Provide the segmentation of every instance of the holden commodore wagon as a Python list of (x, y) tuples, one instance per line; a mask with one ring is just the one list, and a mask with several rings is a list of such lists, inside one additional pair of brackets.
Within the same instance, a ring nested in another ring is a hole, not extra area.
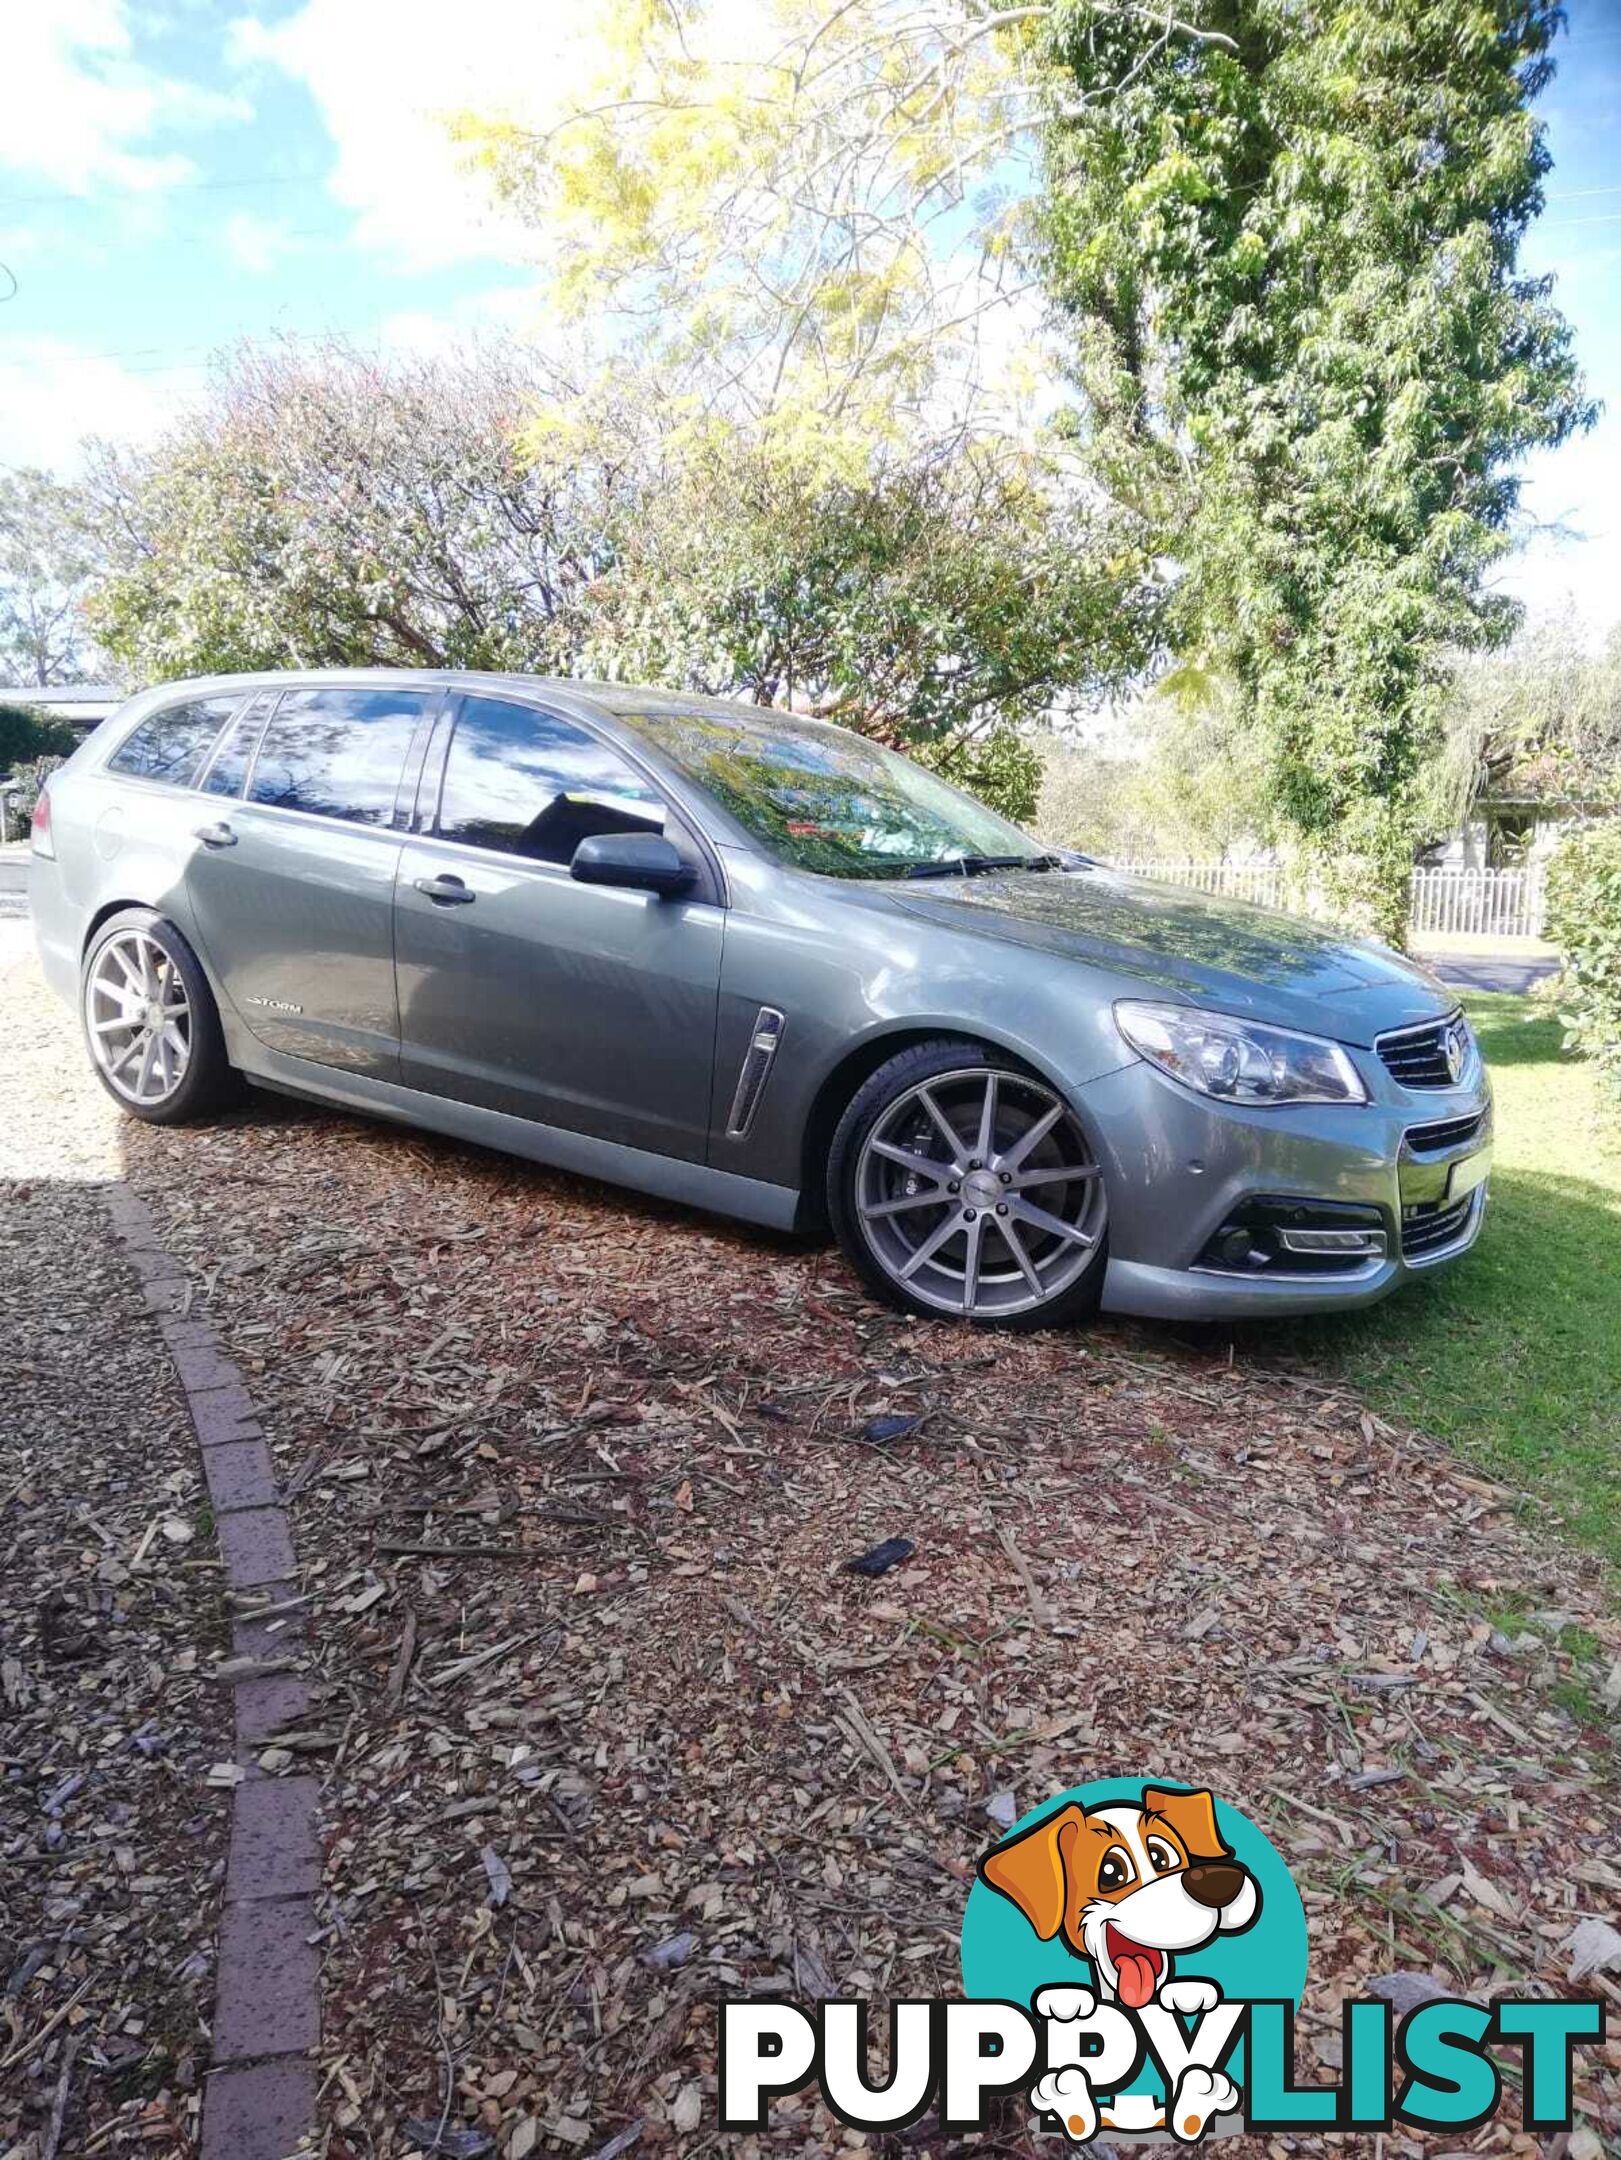
[(1284, 915), (1124, 877), (1084, 858), (1054, 853), (940, 778), (867, 739), (789, 712), (643, 690), (480, 674), (382, 671), (244, 676), (169, 685), (130, 701), (53, 776), (34, 820), (31, 905), (47, 977), (77, 1009), (96, 1075), (134, 1118), (177, 1124), (220, 1106), (238, 1077), (785, 1230), (829, 1224), (870, 1290), (909, 1311), (1011, 1327), (1067, 1321), (1094, 1309), (1201, 1320), (1361, 1305), (1466, 1250), (1481, 1228), (1490, 1158), (1490, 1091), (1470, 1028), (1444, 987), (1396, 953)]

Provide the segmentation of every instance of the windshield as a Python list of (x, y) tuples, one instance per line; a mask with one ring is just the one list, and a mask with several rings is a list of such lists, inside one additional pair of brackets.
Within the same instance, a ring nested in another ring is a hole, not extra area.
[(737, 720), (721, 708), (703, 712), (652, 712), (617, 716), (692, 778), (778, 860), (803, 870), (851, 878), (901, 877), (934, 867), (1009, 867), (1050, 864), (1024, 832), (936, 776), (881, 746), (833, 727), (757, 709)]

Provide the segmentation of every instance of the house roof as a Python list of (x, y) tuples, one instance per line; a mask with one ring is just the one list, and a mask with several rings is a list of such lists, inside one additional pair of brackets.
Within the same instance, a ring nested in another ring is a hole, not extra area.
[(0, 703), (21, 704), (46, 704), (56, 707), (87, 705), (113, 706), (123, 701), (127, 693), (120, 685), (108, 683), (43, 685), (31, 684), (0, 684)]

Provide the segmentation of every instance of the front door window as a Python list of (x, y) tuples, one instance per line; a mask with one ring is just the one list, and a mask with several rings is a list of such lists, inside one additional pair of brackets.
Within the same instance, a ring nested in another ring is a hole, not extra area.
[(505, 700), (473, 697), (463, 700), (449, 749), (436, 828), (437, 838), (567, 867), (580, 840), (589, 836), (627, 831), (663, 833), (665, 807), (651, 784), (609, 746), (564, 720)]

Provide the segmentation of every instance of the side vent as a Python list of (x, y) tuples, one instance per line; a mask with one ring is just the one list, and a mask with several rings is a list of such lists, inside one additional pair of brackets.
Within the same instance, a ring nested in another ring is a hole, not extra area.
[(762, 1006), (758, 1012), (749, 1047), (742, 1063), (726, 1130), (728, 1138), (743, 1138), (749, 1132), (785, 1027), (784, 1015), (774, 1007)]

